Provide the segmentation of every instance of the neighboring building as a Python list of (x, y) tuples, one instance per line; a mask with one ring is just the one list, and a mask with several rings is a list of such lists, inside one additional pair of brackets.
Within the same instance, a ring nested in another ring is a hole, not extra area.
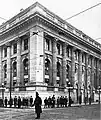
[(36, 2), (36, 3), (26, 9), (21, 11), (20, 13), (1, 25), (0, 28), (0, 84), (4, 83), (5, 90), (4, 95), (9, 97), (9, 89), (12, 84), (12, 96), (18, 95), (23, 96), (35, 96), (35, 91), (39, 91), (41, 97), (43, 98), (47, 96), (55, 94), (56, 96), (61, 95), (68, 95), (68, 91), (69, 83), (70, 81), (71, 91), (71, 95), (74, 101), (77, 101), (79, 95), (82, 95), (82, 99), (84, 102), (84, 97), (88, 97), (91, 95), (94, 100), (94, 95), (98, 91), (96, 91), (99, 85), (101, 86), (101, 44), (92, 39), (81, 31), (71, 25), (47, 9), (43, 6)]

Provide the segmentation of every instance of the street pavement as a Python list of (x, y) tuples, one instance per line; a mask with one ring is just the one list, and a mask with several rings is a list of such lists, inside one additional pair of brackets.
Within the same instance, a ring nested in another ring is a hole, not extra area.
[[(64, 108), (43, 108), (43, 112), (42, 112), (40, 120), (101, 120), (100, 115), (101, 115), (101, 111), (100, 106), (99, 104), (92, 104), (94, 105), (89, 105), (75, 106)], [(0, 120), (34, 120), (36, 116), (34, 108), (25, 108), (21, 109), (13, 108), (0, 108)]]

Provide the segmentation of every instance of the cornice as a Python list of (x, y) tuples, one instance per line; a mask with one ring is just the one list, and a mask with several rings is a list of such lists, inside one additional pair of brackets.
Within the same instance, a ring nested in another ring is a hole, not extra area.
[[(85, 34), (84, 33), (73, 26), (66, 21), (61, 18), (52, 12), (50, 11), (42, 5), (39, 3), (37, 2), (33, 4), (29, 7), (22, 11), (18, 14), (12, 18), (2, 25), (0, 27), (0, 32), (2, 28), (2, 30), (3, 30), (7, 29), (13, 25), (19, 22), (21, 22), (21, 20), (23, 20), (28, 17), (29, 17), (35, 13), (35, 12), (39, 12), (40, 13), (46, 17), (47, 17), (47, 19), (51, 20), (56, 24), (58, 24), (61, 28), (65, 28), (65, 29), (70, 31), (68, 32), (71, 32), (79, 37), (83, 38), (84, 40), (85, 38), (87, 43), (88, 41), (93, 44), (94, 42), (95, 46), (101, 47), (101, 45), (96, 41), (95, 41), (91, 38)], [(63, 34), (63, 31), (62, 32)]]
[(64, 29), (57, 24), (50, 20), (41, 15), (40, 16), (40, 12), (38, 15), (38, 19), (37, 20), (50, 28), (55, 30), (55, 32), (60, 32), (60, 31), (64, 34), (60, 36), (65, 36), (67, 38), (71, 38), (69, 39), (73, 42), (71, 43), (75, 42), (75, 44), (78, 43), (84, 46), (86, 46), (86, 48), (88, 48), (87, 50), (89, 51), (89, 47), (90, 48), (96, 52), (98, 51), (101, 55), (101, 50), (93, 45), (86, 41), (82, 38), (81, 38), (69, 31)]
[[(89, 53), (89, 48), (90, 48), (97, 53), (101, 54), (101, 50), (93, 45), (86, 41), (82, 38), (78, 36), (72, 32), (67, 29), (66, 29), (63, 27), (62, 27), (57, 23), (51, 20), (39, 12), (34, 12), (34, 14), (32, 14), (24, 19), (23, 19), (17, 23), (11, 26), (11, 27), (4, 31), (2, 33), (0, 36), (1, 41), (3, 36), (4, 38), (4, 35), (6, 39), (8, 37), (6, 36), (13, 33), (13, 32), (18, 30), (22, 28), (26, 25), (28, 25), (33, 22), (37, 22), (37, 23), (39, 22), (44, 25), (49, 27), (51, 29), (58, 33), (60, 37), (61, 36), (68, 38), (66, 39), (70, 38), (72, 44), (76, 45), (76, 43), (78, 43), (84, 46), (86, 46), (86, 47)], [(62, 34), (59, 34), (60, 33)]]

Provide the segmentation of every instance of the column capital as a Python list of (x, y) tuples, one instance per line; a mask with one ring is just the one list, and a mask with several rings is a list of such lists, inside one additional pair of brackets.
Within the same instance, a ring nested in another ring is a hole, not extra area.
[(54, 37), (53, 41), (56, 42), (59, 40), (58, 38)]
[(20, 43), (21, 38), (19, 37), (14, 40), (18, 43), (19, 41)]
[(11, 43), (9, 42), (5, 44), (6, 47), (10, 47), (11, 45)]

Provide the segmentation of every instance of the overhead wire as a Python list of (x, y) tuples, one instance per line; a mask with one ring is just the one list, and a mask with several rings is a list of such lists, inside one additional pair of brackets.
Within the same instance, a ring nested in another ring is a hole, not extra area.
[(0, 17), (0, 19), (7, 21), (5, 20), (8, 20), (2, 17)]
[(72, 16), (65, 19), (66, 20), (68, 20), (81, 14), (82, 13), (83, 13), (91, 9), (100, 5), (101, 5), (101, 3), (99, 3), (86, 9), (76, 14), (72, 15)]

